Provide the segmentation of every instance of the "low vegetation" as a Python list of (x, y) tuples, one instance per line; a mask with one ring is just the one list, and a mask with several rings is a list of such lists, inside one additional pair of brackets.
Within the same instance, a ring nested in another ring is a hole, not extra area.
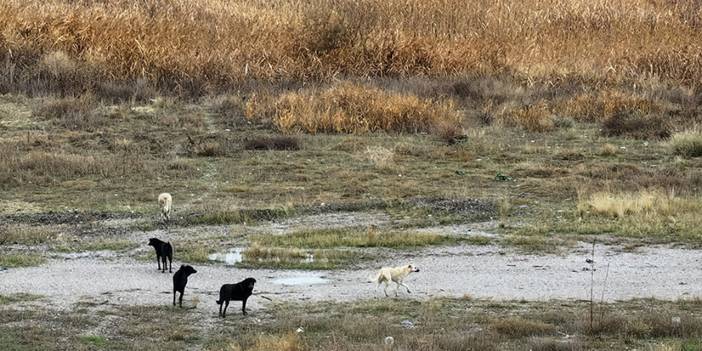
[(236, 265), (240, 267), (256, 268), (291, 269), (330, 269), (349, 268), (357, 266), (361, 261), (369, 259), (369, 255), (358, 251), (344, 250), (308, 250), (296, 248), (276, 247), (263, 247), (255, 244), (243, 251), (243, 261)]
[(403, 232), (396, 231), (392, 232), (383, 231), (370, 228), (362, 228), (353, 227), (349, 228), (308, 230), (299, 231), (285, 235), (256, 235), (251, 237), (252, 242), (262, 246), (271, 246), (305, 248), (323, 249), (343, 247), (376, 247), (399, 248), (419, 247), (457, 242), (457, 239), (436, 234)]
[(138, 247), (139, 243), (124, 239), (109, 239), (101, 238), (95, 239), (81, 238), (77, 238), (73, 238), (59, 241), (50, 246), (52, 250), (60, 252), (75, 252), (98, 251), (116, 251), (121, 252), (130, 250)]
[(702, 157), (702, 130), (698, 129), (694, 130), (689, 130), (673, 134), (673, 135), (670, 141), (670, 146), (674, 154), (686, 157)]
[(42, 264), (46, 262), (46, 258), (38, 254), (34, 253), (24, 253), (4, 252), (0, 252), (0, 267), (11, 268), (15, 268), (37, 266)]
[[(302, 131), (314, 134), (326, 132), (360, 134), (379, 131), (416, 133), (421, 132), (432, 132), (445, 123), (459, 124), (460, 117), (452, 103), (448, 101), (441, 103), (419, 98), (413, 95), (388, 92), (372, 86), (349, 83), (343, 83), (320, 90), (308, 89), (293, 93), (286, 93), (280, 96), (274, 105), (275, 109), (272, 113), (272, 120), (276, 127), (283, 132)], [(263, 117), (255, 113), (252, 118), (265, 118), (265, 112)], [(267, 111), (264, 106), (255, 110)]]
[(42, 298), (41, 295), (22, 293), (18, 293), (16, 294), (4, 295), (0, 295), (0, 305), (12, 304), (20, 302), (25, 302), (34, 301)]
[[(553, 301), (548, 303), (503, 301), (499, 302), (465, 299), (435, 299), (424, 301), (382, 299), (347, 303), (275, 304), (275, 308), (253, 311), (249, 318), (230, 318), (213, 324), (206, 321), (216, 319), (216, 314), (199, 309), (177, 309), (155, 306), (123, 306), (97, 310), (78, 308), (59, 314), (41, 310), (20, 310), (7, 305), (0, 316), (0, 348), (37, 347), (48, 350), (58, 349), (55, 340), (63, 340), (61, 347), (75, 349), (90, 346), (108, 350), (127, 349), (144, 349), (156, 344), (176, 349), (195, 348), (206, 350), (338, 350), (383, 349), (385, 337), (393, 337), (393, 347), (405, 350), (523, 350), (526, 344), (532, 350), (636, 349), (664, 350), (675, 349), (694, 350), (699, 348), (702, 329), (700, 304), (695, 301), (671, 301), (635, 300), (601, 305), (592, 328), (585, 317), (589, 305), (584, 302)], [(120, 322), (113, 328), (101, 327), (115, 321)], [(257, 318), (257, 323), (252, 328), (251, 317)], [(236, 335), (231, 334), (232, 328), (239, 331)], [(103, 318), (93, 318), (96, 312)], [(54, 328), (59, 323), (63, 328)]]

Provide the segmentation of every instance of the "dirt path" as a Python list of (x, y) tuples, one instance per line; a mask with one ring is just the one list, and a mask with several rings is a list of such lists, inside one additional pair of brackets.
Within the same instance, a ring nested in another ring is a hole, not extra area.
[[(491, 246), (465, 246), (434, 248), (416, 252), (406, 253), (364, 269), (353, 271), (305, 271), (249, 270), (217, 265), (196, 265), (197, 273), (191, 277), (185, 300), (190, 306), (197, 302), (199, 309), (216, 312), (215, 294), (221, 284), (238, 281), (250, 275), (258, 280), (256, 290), (275, 300), (292, 302), (329, 300), (342, 301), (371, 298), (382, 298), (383, 292), (367, 280), (375, 273), (376, 266), (412, 262), (422, 270), (409, 277), (406, 282), (414, 290), (411, 295), (401, 292), (400, 297), (425, 298), (444, 296), (459, 297), (467, 295), (477, 298), (542, 300), (557, 299), (588, 299), (591, 275), (586, 262), (588, 247), (584, 246), (565, 256), (538, 256), (503, 253), (504, 249)], [(157, 272), (154, 264), (138, 262), (128, 258), (83, 258), (65, 260), (52, 260), (44, 266), (0, 271), (0, 294), (23, 293), (41, 294), (58, 307), (67, 307), (78, 301), (89, 301), (93, 303), (136, 304), (168, 304), (171, 300), (171, 275)], [(600, 245), (596, 250), (595, 296), (600, 299), (607, 263), (609, 271), (604, 299), (608, 301), (652, 297), (669, 300), (702, 296), (702, 251), (668, 248), (649, 248), (636, 253), (623, 253)], [(254, 311), (269, 302), (260, 298), (252, 298), (251, 307)]]

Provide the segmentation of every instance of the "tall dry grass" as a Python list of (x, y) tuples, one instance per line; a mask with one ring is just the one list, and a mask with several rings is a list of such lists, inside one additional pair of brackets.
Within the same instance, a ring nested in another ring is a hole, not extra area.
[(312, 88), (282, 94), (275, 103), (275, 111), (271, 111), (273, 115), (273, 122), (279, 130), (286, 132), (303, 131), (311, 133), (325, 132), (346, 133), (361, 133), (381, 131), (415, 132), (433, 132), (448, 125), (457, 125), (460, 120), (460, 116), (450, 99), (439, 101), (424, 99), (412, 94), (393, 92), (366, 85), (343, 82), (323, 89)]
[(124, 91), (114, 85), (147, 81), (154, 86), (194, 94), (233, 87), (252, 80), (281, 81), (306, 81), (329, 80), (337, 76), (375, 77), (396, 76), (512, 75), (527, 82), (547, 81), (551, 84), (568, 84), (574, 80), (598, 85), (652, 77), (694, 87), (702, 78), (702, 6), (697, 0), (629, 0), (615, 1), (501, 0), (490, 2), (475, 0), (289, 0), (274, 1), (250, 0), (158, 0), (150, 1), (128, 0), (107, 1), (71, 0), (3, 0), (0, 8), (0, 91), (21, 90), (36, 93), (47, 91), (79, 93), (87, 89)]

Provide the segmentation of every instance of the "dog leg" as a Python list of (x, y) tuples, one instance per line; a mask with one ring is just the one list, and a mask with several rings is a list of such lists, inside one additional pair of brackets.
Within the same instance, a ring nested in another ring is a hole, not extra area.
[(224, 319), (226, 316), (226, 311), (228, 307), (230, 301), (229, 300), (225, 300), (224, 303), (225, 306), (224, 309), (222, 316)]
[(222, 314), (222, 308), (224, 304), (225, 303), (221, 303), (219, 307), (219, 315), (221, 318)]
[(182, 303), (184, 292), (184, 291), (180, 293), (179, 300), (179, 305), (182, 309)]
[(162, 260), (163, 266), (162, 273), (165, 273), (166, 265), (166, 258), (167, 260), (166, 256), (162, 256)]
[(173, 293), (173, 306), (177, 305), (176, 304), (176, 290), (174, 290)]
[(161, 258), (157, 255), (156, 259), (157, 261), (158, 269), (156, 270), (161, 270), (160, 259)]
[(243, 299), (242, 304), (242, 309), (243, 315), (247, 315), (246, 309), (246, 305), (247, 299)]
[[(172, 273), (172, 256), (170, 256), (168, 257), (169, 261), (169, 273)], [(165, 266), (165, 263), (164, 264)]]
[(407, 292), (411, 294), (411, 292), (408, 286), (402, 282), (398, 283), (403, 286), (407, 289)]
[(384, 290), (385, 296), (387, 297), (389, 296), (387, 292), (388, 285), (387, 281), (385, 281)]
[(398, 297), (398, 290), (399, 292), (400, 283), (396, 282), (394, 283), (396, 283), (395, 296)]

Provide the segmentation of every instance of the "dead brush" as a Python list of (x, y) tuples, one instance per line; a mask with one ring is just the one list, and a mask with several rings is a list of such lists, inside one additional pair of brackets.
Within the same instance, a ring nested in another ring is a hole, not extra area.
[[(418, 1), (390, 0), (320, 2), (284, 0), (273, 6), (262, 6), (259, 1), (160, 1), (156, 7), (152, 2), (130, 1), (86, 1), (78, 3), (60, 0), (6, 0), (0, 6), (0, 19), (6, 36), (0, 42), (0, 61), (4, 62), (1, 88), (11, 90), (72, 92), (90, 90), (95, 84), (107, 78), (126, 83), (144, 77), (157, 88), (187, 94), (202, 94), (219, 89), (234, 88), (247, 81), (329, 81), (341, 75), (353, 77), (462, 76), (469, 74), (483, 77), (514, 74), (530, 82), (568, 80), (595, 86), (656, 77), (692, 86), (702, 78), (702, 63), (699, 59), (702, 34), (697, 28), (699, 7), (695, 1), (668, 1), (648, 2), (625, 0), (614, 3), (595, 3), (582, 0), (554, 3), (535, 0), (507, 0), (487, 4), (479, 0)], [(60, 51), (82, 69), (68, 69), (81, 76), (55, 81), (46, 79), (39, 67), (43, 56)]]
[(99, 106), (97, 102), (92, 95), (87, 94), (79, 97), (47, 98), (37, 105), (34, 106), (32, 112), (33, 116), (50, 121), (55, 125), (62, 128), (79, 131), (91, 131), (99, 128), (105, 125), (109, 121), (93, 111)]
[(531, 132), (547, 132), (553, 130), (555, 127), (552, 114), (544, 101), (531, 105), (522, 106), (505, 112), (502, 116), (502, 123), (509, 125), (515, 125)]
[(273, 122), (283, 132), (301, 131), (314, 134), (323, 132), (340, 133), (366, 133), (382, 131), (389, 132), (433, 132), (436, 128), (445, 124), (458, 124), (460, 117), (451, 100), (437, 101), (422, 99), (414, 95), (383, 90), (372, 86), (347, 82), (343, 82), (321, 89), (305, 89), (290, 93), (282, 94), (276, 103), (276, 112)]
[(604, 121), (602, 125), (602, 133), (606, 136), (620, 136), (638, 139), (667, 139), (671, 136), (672, 130), (672, 124), (661, 115), (641, 115), (635, 112), (621, 111)]
[(382, 146), (368, 146), (363, 154), (366, 159), (375, 167), (379, 169), (393, 169), (396, 165), (394, 161), (394, 151), (386, 148)]
[(244, 149), (247, 150), (300, 150), (300, 142), (298, 138), (291, 136), (257, 136), (250, 139), (246, 139), (244, 142)]

